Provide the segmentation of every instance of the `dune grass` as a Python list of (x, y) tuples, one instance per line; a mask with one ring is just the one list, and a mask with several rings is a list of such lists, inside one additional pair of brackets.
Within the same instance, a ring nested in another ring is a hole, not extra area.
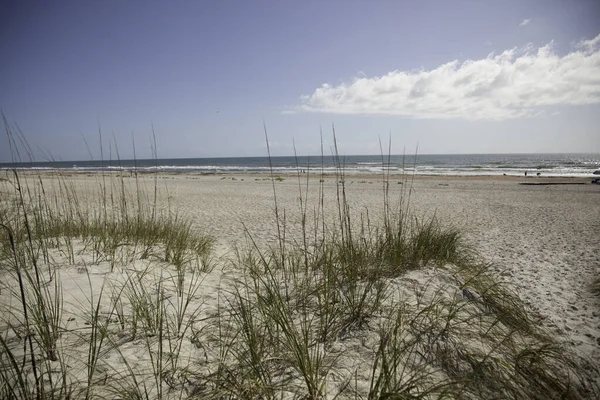
[[(206, 272), (212, 268), (210, 254), (213, 238), (194, 232), (191, 221), (170, 211), (160, 212), (152, 207), (103, 210), (88, 209), (81, 206), (73, 189), (67, 202), (57, 209), (55, 205), (61, 203), (57, 197), (41, 197), (49, 192), (41, 180), (25, 184), (15, 170), (12, 182), (16, 192), (12, 200), (7, 202), (0, 213), (3, 232), (0, 257), (1, 271), (19, 283), (18, 290), (9, 286), (3, 288), (2, 321), (2, 347), (1, 372), (4, 383), (0, 389), (0, 398), (43, 398), (94, 397), (99, 362), (107, 351), (118, 349), (118, 341), (143, 338), (156, 383), (145, 395), (162, 397), (162, 377), (167, 373), (180, 369), (178, 357), (186, 334), (198, 313), (198, 305), (192, 302)], [(64, 316), (63, 292), (61, 275), (68, 265), (78, 265), (79, 273), (88, 274), (89, 286), (85, 291), (88, 303), (77, 304), (78, 316)], [(87, 354), (65, 356), (61, 354), (68, 339), (86, 344)], [(70, 368), (71, 359), (85, 357), (86, 379), (78, 377), (79, 371)], [(90, 270), (105, 268), (102, 282), (91, 281)], [(60, 186), (59, 193), (70, 183), (58, 176)], [(27, 348), (18, 350), (18, 342), (28, 343)], [(128, 379), (137, 373), (133, 369), (125, 374)], [(77, 329), (69, 327), (81, 316)], [(138, 268), (135, 263), (141, 261), (146, 263)], [(166, 296), (167, 289), (176, 296)], [(168, 266), (161, 272), (161, 265)], [(19, 307), (13, 301), (18, 299)]]
[(251, 248), (239, 253), (236, 265), (244, 274), (215, 323), (227, 339), (214, 355), (219, 365), (218, 373), (200, 375), (197, 379), (210, 381), (201, 394), (211, 398), (218, 388), (219, 398), (333, 398), (587, 398), (599, 394), (594, 374), (598, 372), (593, 365), (571, 353), (539, 326), (537, 318), (527, 310), (517, 295), (493, 273), (493, 269), (464, 240), (458, 230), (443, 227), (435, 217), (425, 220), (410, 215), (410, 185), (405, 185), (400, 199), (394, 205), (387, 196), (387, 181), (384, 177), (382, 225), (373, 225), (368, 216), (352, 214), (347, 196), (342, 161), (338, 158), (339, 174), (336, 178), (337, 219), (333, 225), (326, 225), (320, 204), (308, 212), (304, 195), (310, 188), (299, 177), (301, 237), (295, 240), (288, 230), (289, 211), (275, 208), (278, 242), (266, 250), (250, 238)]
[[(0, 333), (0, 397), (10, 399), (80, 398), (111, 397), (111, 393), (121, 393), (125, 382), (134, 382), (136, 396), (162, 398), (167, 374), (175, 375), (185, 368), (179, 357), (187, 333), (198, 315), (200, 306), (195, 297), (205, 275), (214, 266), (210, 258), (213, 238), (195, 231), (191, 220), (157, 203), (157, 184), (146, 190), (138, 176), (128, 180), (121, 176), (98, 174), (90, 198), (82, 198), (73, 181), (59, 173), (40, 175), (10, 170), (2, 182), (2, 200), (0, 204), (0, 270), (2, 274)], [(153, 385), (134, 367), (129, 368), (128, 354), (120, 352), (119, 345), (141, 339)], [(19, 133), (12, 130), (4, 120), (9, 142), (18, 159), (17, 141)], [(115, 353), (126, 370), (112, 371), (106, 356)], [(64, 288), (67, 274), (77, 286)], [(73, 290), (81, 293), (73, 305)]]
[[(266, 253), (255, 248), (238, 262), (246, 277), (238, 282), (234, 298), (220, 313), (227, 314), (227, 351), (218, 356), (220, 369), (228, 371), (226, 377), (214, 374), (202, 395), (210, 397), (215, 388), (233, 398), (279, 397), (280, 393), (316, 398), (339, 396), (343, 398), (586, 398), (597, 393), (597, 388), (581, 365), (584, 361), (571, 354), (538, 326), (515, 294), (492, 274), (490, 266), (475, 257), (465, 258), (459, 241), (452, 246), (455, 252), (438, 252), (439, 247), (447, 245), (448, 233), (429, 223), (414, 225), (406, 241), (425, 236), (435, 248), (430, 252), (420, 245), (397, 249), (406, 264), (397, 264), (397, 258), (389, 259), (386, 252), (376, 251), (365, 254), (357, 243), (352, 252), (338, 242), (325, 239), (319, 248), (313, 249), (307, 263), (302, 248), (285, 248), (286, 256), (282, 264), (278, 248)], [(383, 246), (388, 234), (372, 239)], [(369, 382), (368, 387), (358, 385), (356, 381)], [(217, 323), (224, 324), (222, 315)]]
[[(234, 280), (217, 288), (204, 282), (225, 266), (211, 258), (213, 239), (194, 230), (194, 221), (158, 205), (156, 182), (147, 190), (141, 178), (98, 175), (92, 197), (84, 199), (72, 180), (11, 171), (1, 189), (6, 194), (0, 203), (0, 270), (2, 274), (0, 333), (0, 398), (12, 399), (120, 398), (125, 399), (206, 398), (224, 399), (335, 398), (362, 399), (445, 398), (557, 398), (578, 399), (599, 396), (596, 367), (570, 352), (542, 328), (513, 291), (468, 244), (458, 230), (444, 226), (434, 217), (423, 219), (410, 213), (411, 177), (404, 175), (399, 198), (390, 199), (389, 177), (383, 169), (381, 207), (362, 214), (351, 208), (342, 159), (333, 148), (338, 163), (332, 197), (319, 173), (297, 174), (299, 198), (296, 212), (300, 226), (289, 226), (292, 212), (277, 201), (276, 176), (272, 176), (277, 242), (271, 245), (259, 243), (248, 233), (248, 248), (240, 248), (228, 268), (236, 272)], [(337, 216), (326, 215), (325, 201), (336, 201)], [(73, 290), (82, 290), (85, 300), (73, 305)], [(318, 190), (318, 203), (308, 202), (308, 190)], [(84, 283), (75, 287), (68, 282), (82, 278)], [(209, 304), (204, 301), (211, 296), (217, 300)]]

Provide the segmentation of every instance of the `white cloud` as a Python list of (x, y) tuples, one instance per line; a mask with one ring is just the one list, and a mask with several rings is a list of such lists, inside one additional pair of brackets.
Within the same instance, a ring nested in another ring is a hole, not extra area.
[(531, 21), (531, 19), (529, 18), (525, 19), (518, 25), (522, 27), (528, 25)]
[(351, 82), (334, 86), (326, 83), (309, 95), (302, 96), (300, 105), (296, 106), (295, 111), (320, 112), (344, 114), (381, 114), (406, 116), (418, 118), (506, 119), (539, 115), (546, 107), (560, 105), (600, 104), (600, 34), (594, 39), (578, 42), (570, 53), (560, 57), (553, 51), (551, 43), (537, 49), (527, 48), (506, 50), (499, 54), (492, 53), (482, 60), (451, 61), (431, 70), (405, 71), (396, 70), (379, 77), (357, 77)]

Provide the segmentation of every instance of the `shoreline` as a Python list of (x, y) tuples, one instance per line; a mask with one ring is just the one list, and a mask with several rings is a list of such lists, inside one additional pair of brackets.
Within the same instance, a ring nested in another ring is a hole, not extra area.
[[(282, 178), (286, 180), (299, 179), (306, 181), (307, 176), (310, 180), (323, 179), (334, 179), (341, 176), (334, 173), (322, 173), (315, 172), (305, 173), (235, 172), (191, 172), (131, 171), (123, 173), (125, 171), (93, 171), (52, 171), (18, 170), (19, 174), (27, 176), (58, 177), (94, 177), (133, 178), (138, 177), (142, 178), (155, 176), (160, 178), (171, 177), (191, 177), (260, 178), (264, 179), (277, 178)], [(557, 183), (566, 183), (585, 184), (599, 178), (600, 176), (591, 174), (585, 177), (575, 176), (495, 175), (497, 174), (483, 175), (439, 174), (412, 174), (392, 173), (388, 175), (372, 173), (345, 173), (341, 171), (346, 180), (354, 181), (373, 180), (382, 181), (388, 179), (392, 182), (403, 181), (409, 182), (414, 181), (486, 181), (536, 183), (548, 184)], [(10, 174), (10, 170), (6, 170), (4, 175)], [(0, 180), (7, 179), (0, 176)]]

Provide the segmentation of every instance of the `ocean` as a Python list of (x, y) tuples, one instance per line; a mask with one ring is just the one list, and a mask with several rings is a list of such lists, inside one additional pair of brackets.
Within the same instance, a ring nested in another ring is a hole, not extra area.
[[(600, 170), (600, 154), (475, 154), (453, 155), (384, 155), (362, 155), (340, 156), (338, 161), (343, 167), (345, 174), (351, 175), (387, 173), (391, 174), (412, 173), (424, 175), (494, 176), (498, 175), (521, 176), (525, 173), (550, 177), (592, 177), (594, 172)], [(265, 157), (199, 158), (93, 161), (59, 161), (20, 163), (16, 164), (0, 163), (0, 170), (15, 168), (26, 170), (55, 171), (90, 173), (104, 171), (118, 172), (123, 171), (186, 173), (217, 173), (221, 174), (264, 173), (272, 169), (275, 174), (294, 174), (300, 171), (311, 173), (334, 173), (336, 169), (336, 159), (332, 156), (295, 156), (269, 158)]]

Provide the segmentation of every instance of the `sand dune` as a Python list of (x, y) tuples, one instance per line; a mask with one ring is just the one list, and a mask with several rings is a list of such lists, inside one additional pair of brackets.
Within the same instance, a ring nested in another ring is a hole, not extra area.
[[(389, 206), (394, 208), (401, 197), (409, 201), (412, 212), (416, 215), (431, 217), (435, 215), (443, 224), (455, 226), (464, 233), (468, 243), (493, 265), (491, 269), (499, 279), (510, 284), (532, 313), (541, 317), (541, 324), (575, 352), (600, 367), (600, 298), (589, 291), (589, 285), (600, 275), (600, 201), (600, 187), (592, 185), (523, 186), (516, 179), (426, 178), (402, 182), (393, 178), (387, 185), (378, 176), (345, 178), (345, 191), (354, 221), (379, 226), (383, 204), (382, 190), (389, 190)], [(274, 182), (261, 175), (216, 176), (188, 175), (161, 175), (156, 177), (142, 176), (136, 184), (148, 189), (148, 199), (153, 200), (152, 188), (157, 181), (159, 209), (172, 209), (191, 219), (193, 230), (211, 235), (216, 239), (212, 268), (202, 272), (194, 302), (203, 310), (193, 318), (206, 319), (218, 314), (225, 293), (232, 293), (235, 281), (241, 278), (240, 271), (235, 269), (236, 250), (248, 245), (249, 236), (259, 248), (275, 243), (278, 235), (275, 220), (274, 185), (278, 211), (281, 218), (285, 215), (287, 241), (302, 239), (300, 204), (305, 204), (308, 234), (312, 234), (311, 216), (318, 212), (319, 201), (323, 199), (325, 218), (333, 222), (337, 217), (339, 188), (334, 177), (326, 177), (323, 182), (312, 176), (307, 184), (304, 174), (299, 179), (289, 176)], [(142, 274), (150, 287), (160, 281), (168, 287), (176, 287), (177, 271), (167, 264), (138, 259), (123, 263), (115, 270), (105, 261), (93, 260), (82, 246), (77, 259), (61, 261), (62, 253), (55, 253), (54, 260), (67, 263), (60, 271), (65, 304), (64, 317), (69, 319), (73, 333), (88, 326), (82, 306), (108, 275), (113, 289), (126, 286), (132, 276)], [(426, 269), (392, 282), (398, 301), (415, 304), (414, 294), (406, 287), (427, 291), (426, 282), (434, 282), (449, 300), (456, 296), (477, 302), (479, 294), (457, 286), (453, 273)], [(331, 349), (345, 369), (333, 371), (328, 379), (331, 385), (342, 387), (352, 376), (347, 372), (354, 370), (357, 389), (368, 391), (369, 371), (358, 371), (363, 350), (377, 345), (373, 336), (351, 336)], [(148, 342), (123, 336), (122, 343), (112, 343), (119, 351), (109, 351), (104, 355), (113, 369), (99, 368), (105, 380), (112, 374), (121, 374), (132, 368), (140, 374), (152, 375)], [(98, 177), (74, 175), (64, 179), (72, 184), (81, 201), (90, 205), (97, 200)], [(66, 348), (64, 358), (84, 371), (85, 365), (77, 354), (85, 354), (88, 344), (78, 336), (70, 336), (65, 333), (61, 342)], [(201, 360), (209, 371), (215, 356), (192, 340), (182, 345), (181, 352), (191, 359)], [(10, 290), (0, 292), (3, 306), (9, 307), (14, 301)], [(58, 188), (54, 177), (46, 177), (46, 188), (49, 194)], [(133, 178), (125, 178), (126, 184), (130, 189), (135, 188)], [(130, 365), (122, 362), (129, 358)]]
[[(600, 363), (600, 299), (588, 291), (589, 284), (600, 275), (600, 201), (600, 187), (593, 185), (525, 186), (517, 184), (528, 180), (502, 177), (465, 178), (455, 177), (418, 177), (411, 182), (410, 207), (418, 215), (437, 215), (442, 222), (459, 227), (483, 257), (493, 263), (504, 278), (517, 288), (520, 297), (545, 318), (545, 324), (564, 337), (581, 353), (592, 357)], [(197, 228), (216, 237), (222, 253), (229, 251), (235, 243), (244, 243), (246, 239), (245, 227), (257, 242), (272, 242), (276, 237), (272, 183), (266, 176), (254, 175), (210, 176), (192, 175), (165, 175), (158, 182), (167, 186), (170, 205), (192, 218)], [(383, 180), (378, 176), (346, 178), (349, 202), (356, 213), (370, 211), (373, 219), (382, 206)], [(297, 177), (287, 177), (274, 183), (280, 210), (286, 210), (290, 229), (297, 228), (300, 189), (305, 197), (306, 176), (302, 176), (299, 183)], [(335, 218), (337, 206), (334, 177), (327, 177), (324, 182), (327, 216)], [(319, 179), (311, 178), (308, 194), (309, 209), (317, 206), (319, 195)], [(394, 203), (404, 188), (396, 179), (389, 182), (390, 198)], [(91, 187), (86, 178), (74, 177), (81, 186)], [(152, 184), (152, 178), (146, 178), (148, 186)]]

